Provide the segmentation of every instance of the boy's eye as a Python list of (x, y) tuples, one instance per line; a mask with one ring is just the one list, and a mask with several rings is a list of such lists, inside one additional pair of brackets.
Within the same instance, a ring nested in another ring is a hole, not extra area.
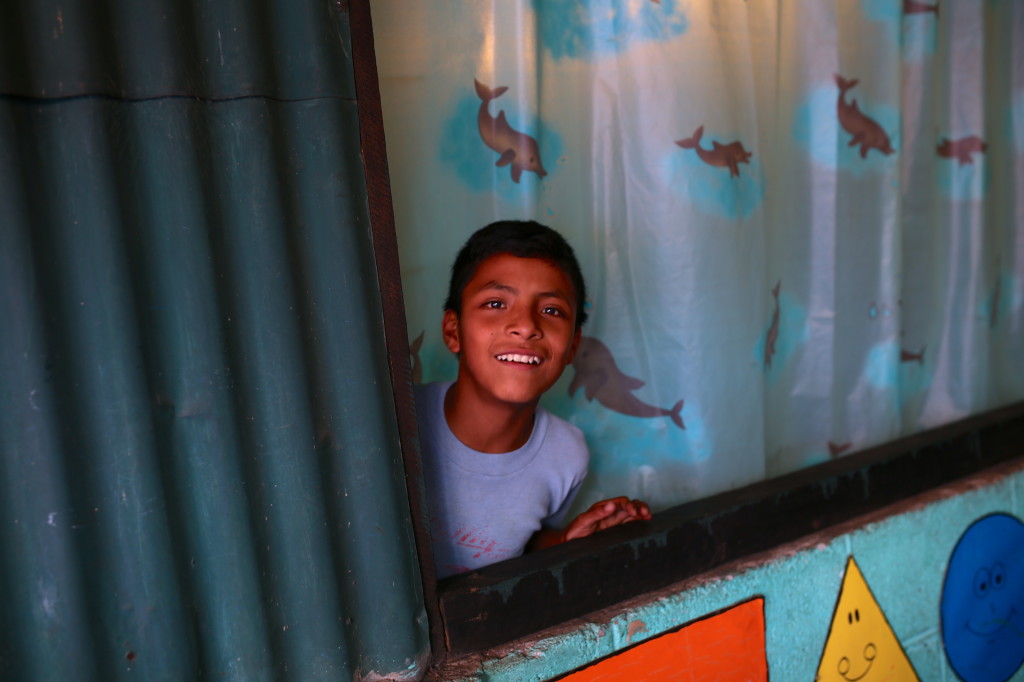
[(498, 300), (491, 300), (485, 302), (482, 307), (486, 308), (495, 309), (499, 309), (505, 306), (504, 305), (503, 302)]
[(567, 313), (560, 308), (553, 306), (547, 306), (542, 309), (543, 313), (559, 317), (565, 317)]

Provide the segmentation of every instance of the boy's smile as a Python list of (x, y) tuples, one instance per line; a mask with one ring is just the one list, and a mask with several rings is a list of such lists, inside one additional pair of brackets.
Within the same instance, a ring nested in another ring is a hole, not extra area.
[(535, 406), (542, 393), (552, 386), (572, 359), (580, 340), (580, 333), (576, 326), (576, 294), (570, 279), (559, 267), (546, 260), (499, 254), (482, 261), (463, 291), (460, 315), (446, 310), (443, 323), (444, 340), (449, 349), (458, 355), (459, 375), (454, 388), (460, 410), (468, 410), (482, 418), (497, 407), (519, 409)]

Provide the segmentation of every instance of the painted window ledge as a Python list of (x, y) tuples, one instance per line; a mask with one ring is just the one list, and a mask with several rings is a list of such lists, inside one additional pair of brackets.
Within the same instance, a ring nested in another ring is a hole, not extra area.
[(480, 570), (438, 582), (437, 601), (448, 656), (436, 656), (438, 663), (488, 649), (704, 573), (722, 565), (788, 543), (1024, 455), (1024, 401), (799, 471), (657, 513), (651, 522), (630, 524), (544, 551), (493, 564)]

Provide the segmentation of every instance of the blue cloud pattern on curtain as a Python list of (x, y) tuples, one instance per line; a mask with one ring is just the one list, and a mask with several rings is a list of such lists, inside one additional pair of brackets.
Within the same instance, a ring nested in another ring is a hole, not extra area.
[(575, 247), (587, 278), (591, 316), (583, 333), (602, 361), (570, 368), (544, 399), (544, 406), (582, 428), (591, 450), (591, 474), (577, 501), (581, 508), (609, 494), (649, 498), (656, 510), (836, 457), (1024, 398), (1024, 202), (1024, 70), (1024, 3), (1001, 0), (829, 0), (801, 3), (766, 0), (519, 0), (487, 3), (441, 0), (422, 5), (374, 0), (374, 21), (406, 303), (417, 377), (426, 382), (454, 378), (455, 364), (438, 334), (441, 302), (452, 256), (473, 229), (498, 218), (535, 218), (561, 230)]
[[(674, 144), (684, 150), (693, 150), (697, 154), (666, 154), (663, 159), (665, 181), (677, 196), (692, 203), (703, 212), (722, 215), (728, 218), (748, 218), (761, 204), (764, 193), (764, 184), (760, 163), (751, 160), (753, 153), (745, 149), (740, 139), (724, 143), (709, 137), (704, 139), (704, 126), (700, 125), (690, 137), (676, 140)], [(745, 173), (740, 173), (740, 164), (746, 164)]]
[[(668, 148), (661, 161), (663, 181), (676, 196), (694, 206), (704, 213), (718, 215), (731, 219), (748, 218), (761, 205), (764, 194), (764, 185), (760, 162), (750, 160), (739, 141), (732, 142), (727, 145), (706, 139), (704, 145), (712, 145), (712, 150), (704, 154), (716, 160), (712, 164), (699, 154), (681, 152), (677, 147)], [(685, 149), (700, 149), (696, 134), (690, 138), (675, 142), (676, 146)], [(732, 166), (740, 163), (748, 164), (743, 173), (732, 174)]]
[(902, 4), (897, 0), (862, 0), (863, 11), (867, 19), (887, 26), (878, 32), (879, 36), (894, 41), (901, 40), (902, 54), (904, 60), (908, 62), (918, 62), (931, 57), (935, 54), (937, 43), (937, 30), (941, 1), (937, 0), (930, 2), (914, 0), (903, 0)]
[(686, 31), (688, 23), (676, 0), (634, 0), (625, 2), (613, 0), (532, 0), (542, 43), (555, 59), (568, 58), (590, 60), (626, 51), (635, 43), (670, 40)]
[[(456, 101), (454, 110), (444, 125), (440, 138), (440, 159), (453, 170), (457, 178), (468, 187), (479, 192), (497, 192), (510, 201), (529, 193), (550, 171), (542, 166), (542, 159), (557, 159), (561, 154), (561, 136), (539, 119), (515, 123), (515, 129), (508, 121), (504, 110), (493, 116), (488, 111), (488, 103), (495, 101), (490, 93), (487, 101), (467, 95)], [(522, 146), (521, 152), (529, 153), (536, 150), (537, 156), (534, 161), (518, 161), (506, 154), (515, 147), (505, 146), (496, 158), (493, 145), (508, 145), (509, 141)], [(523, 170), (530, 171), (524, 180), (522, 174)], [(486, 135), (481, 134), (482, 127), (488, 129)], [(487, 123), (479, 123), (486, 115)], [(490, 130), (492, 120), (494, 131)]]
[(477, 117), (478, 130), (485, 145), (499, 154), (499, 158), (495, 165), (501, 167), (506, 166), (510, 167), (510, 176), (514, 182), (519, 183), (523, 171), (532, 172), (543, 179), (548, 173), (544, 168), (538, 144), (536, 140), (528, 134), (512, 129), (507, 120), (503, 109), (495, 116), (491, 116), (488, 110), (490, 102), (503, 94), (508, 89), (505, 85), (492, 89), (475, 80), (474, 84), (477, 94), (481, 101)]
[[(936, 164), (936, 183), (939, 189), (947, 196), (960, 201), (981, 200), (987, 192), (991, 182), (985, 157), (981, 156), (976, 160), (966, 164), (951, 160), (944, 160)], [(937, 156), (944, 157), (941, 148)], [(964, 139), (970, 140), (970, 138), (962, 138), (957, 141), (962, 143)]]
[[(898, 159), (889, 156), (899, 147), (899, 110), (879, 103), (872, 106), (870, 116), (863, 113), (857, 100), (847, 101), (844, 95), (851, 86), (844, 80), (845, 86), (820, 87), (813, 89), (798, 110), (793, 122), (792, 133), (796, 143), (808, 151), (816, 163), (827, 168), (840, 168), (857, 176), (870, 172), (886, 173), (898, 163)], [(869, 148), (879, 150), (868, 155)], [(829, 121), (834, 118), (834, 125)]]

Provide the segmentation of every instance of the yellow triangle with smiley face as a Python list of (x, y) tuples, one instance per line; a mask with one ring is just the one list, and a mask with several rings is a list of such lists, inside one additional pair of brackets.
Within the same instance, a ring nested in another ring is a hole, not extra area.
[(844, 577), (815, 679), (824, 682), (910, 682), (919, 682), (919, 678), (872, 593), (852, 556), (848, 560)]

